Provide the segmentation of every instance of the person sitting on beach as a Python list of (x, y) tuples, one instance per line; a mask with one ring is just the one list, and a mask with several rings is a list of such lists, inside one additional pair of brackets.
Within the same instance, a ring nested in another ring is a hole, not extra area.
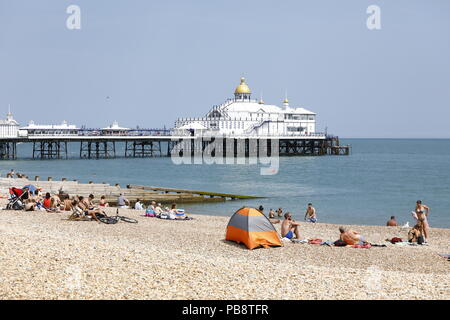
[(423, 236), (421, 223), (419, 220), (416, 225), (408, 232), (408, 240), (410, 243), (414, 242), (418, 242), (420, 236), (424, 237)]
[(140, 199), (137, 199), (137, 200), (134, 207), (135, 210), (144, 210), (143, 206), (140, 201)]
[(103, 194), (100, 198), (99, 202), (99, 206), (102, 207), (109, 207), (109, 205), (106, 201), (106, 198)]
[(94, 200), (95, 196), (93, 194), (89, 194), (88, 199), (87, 197), (86, 204), (87, 204), (89, 209), (93, 210), (96, 206), (95, 207)]
[(34, 211), (36, 208), (36, 201), (33, 199), (29, 200), (24, 206), (24, 211)]
[(364, 236), (357, 232), (352, 230), (346, 230), (343, 226), (339, 227), (340, 235), (340, 240), (344, 241), (345, 242), (349, 245), (354, 245), (356, 244), (363, 245), (366, 243), (365, 238)]
[(171, 208), (169, 211), (169, 215), (170, 219), (176, 219), (177, 207), (176, 203), (172, 203)]
[(62, 206), (64, 211), (71, 211), (73, 210), (73, 206), (72, 202), (74, 202), (70, 199), (69, 195), (66, 194), (64, 197), (63, 205)]
[(50, 210), (51, 209), (52, 199), (51, 201), (51, 196), (49, 192), (47, 192), (43, 200), (43, 206), (46, 210)]
[(293, 239), (295, 233), (295, 235), (296, 239), (300, 240), (299, 227), (299, 223), (295, 222), (292, 218), (291, 214), (288, 212), (284, 215), (284, 219), (281, 225), (281, 236), (284, 238)]
[(396, 219), (396, 217), (395, 216), (391, 216), (390, 220), (387, 221), (386, 226), (390, 226), (393, 227), (398, 226)]
[(163, 212), (162, 205), (163, 204), (159, 203), (155, 206), (154, 211), (156, 215), (157, 216), (161, 214)]
[(128, 199), (121, 193), (120, 194), (118, 200), (118, 207), (121, 208), (129, 208), (130, 203)]
[(73, 213), (72, 214), (69, 218), (71, 220), (80, 220), (84, 218), (85, 217), (89, 217), (94, 220), (98, 222), (100, 222), (96, 214), (96, 210), (89, 210), (87, 209), (85, 204), (82, 202), (78, 200), (73, 200), (72, 205), (73, 209)]
[(308, 206), (305, 215), (304, 220), (312, 223), (316, 223), (317, 221), (317, 217), (315, 208), (312, 205), (312, 203), (308, 203)]

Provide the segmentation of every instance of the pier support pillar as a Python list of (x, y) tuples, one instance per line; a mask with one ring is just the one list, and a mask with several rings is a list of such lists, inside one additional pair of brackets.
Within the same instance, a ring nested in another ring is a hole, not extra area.
[(12, 142), (0, 141), (0, 159), (16, 159), (17, 155), (16, 150), (16, 142)]
[(125, 157), (147, 157), (162, 156), (161, 141), (126, 141), (125, 148)]
[(115, 141), (82, 141), (80, 145), (80, 158), (91, 159), (114, 158), (115, 158), (116, 154), (115, 149)]
[(33, 141), (33, 159), (59, 159), (66, 158), (67, 160), (68, 155), (67, 142), (65, 141), (45, 140), (40, 141)]

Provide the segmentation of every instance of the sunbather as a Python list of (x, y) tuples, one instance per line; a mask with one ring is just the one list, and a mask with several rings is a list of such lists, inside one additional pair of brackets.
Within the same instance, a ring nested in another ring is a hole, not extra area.
[(366, 243), (365, 238), (364, 236), (357, 232), (352, 230), (347, 230), (343, 227), (339, 227), (340, 235), (340, 240), (344, 241), (345, 242), (349, 245), (354, 245), (356, 244), (363, 245)]

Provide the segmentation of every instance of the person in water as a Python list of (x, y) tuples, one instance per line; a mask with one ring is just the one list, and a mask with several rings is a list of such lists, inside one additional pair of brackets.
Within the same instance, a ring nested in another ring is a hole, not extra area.
[(395, 216), (391, 216), (390, 220), (387, 221), (386, 226), (392, 226), (390, 227), (398, 226), (396, 219), (396, 217)]
[(304, 220), (309, 222), (316, 223), (317, 221), (317, 217), (315, 208), (312, 205), (312, 203), (309, 203), (307, 207), (307, 209), (305, 215)]
[(417, 218), (417, 222), (420, 222), (420, 224), (422, 228), (421, 232), (422, 232), (425, 239), (425, 243), (428, 238), (429, 234), (429, 226), (428, 221), (427, 219), (429, 215), (430, 209), (429, 207), (423, 204), (421, 200), (417, 200), (415, 209), (414, 214), (415, 212), (415, 218)]
[(296, 221), (292, 219), (292, 215), (288, 212), (284, 215), (284, 219), (281, 225), (281, 236), (292, 240), (295, 234), (296, 239), (300, 240), (299, 225), (299, 223), (295, 222)]
[(339, 227), (340, 235), (340, 240), (344, 241), (345, 242), (349, 245), (353, 245), (357, 244), (362, 245), (366, 244), (365, 237), (363, 236), (358, 232), (351, 230), (346, 230), (343, 226)]

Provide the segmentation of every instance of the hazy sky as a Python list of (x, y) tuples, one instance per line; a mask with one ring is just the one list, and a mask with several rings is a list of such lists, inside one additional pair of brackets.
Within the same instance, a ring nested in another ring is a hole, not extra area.
[[(265, 102), (280, 105), (286, 89), (291, 105), (304, 107), (318, 113), (318, 130), (328, 127), (328, 131), (343, 137), (450, 137), (450, 0), (340, 0), (277, 1), (255, 0), (198, 1), (100, 0), (0, 0), (0, 112), (5, 114), (10, 103), (15, 117), (23, 126), (31, 119), (43, 124), (58, 123), (65, 119), (72, 123), (94, 127), (106, 126), (116, 119), (123, 126), (157, 127), (172, 126), (177, 117), (202, 116), (213, 106), (232, 96), (241, 76), (245, 76), (256, 99), (262, 92)], [(69, 30), (66, 26), (66, 7), (76, 3), (81, 9), (81, 30)], [(368, 30), (366, 8), (373, 3), (381, 8), (381, 30)]]

